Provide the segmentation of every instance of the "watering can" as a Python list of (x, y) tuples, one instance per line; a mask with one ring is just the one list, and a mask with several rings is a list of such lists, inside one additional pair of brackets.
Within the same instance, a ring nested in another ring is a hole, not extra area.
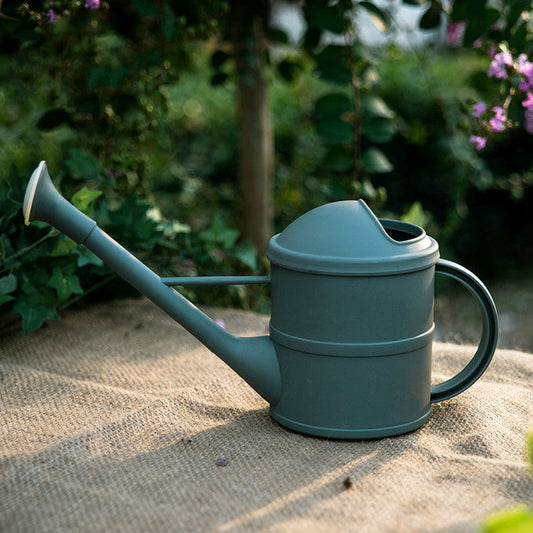
[[(405, 222), (377, 218), (362, 200), (333, 202), (314, 209), (303, 215), (270, 240), (267, 251), (271, 266), (270, 277), (223, 276), (188, 278), (161, 278), (100, 229), (96, 222), (81, 212), (60, 195), (53, 185), (43, 160), (33, 173), (27, 187), (23, 207), (26, 225), (35, 219), (47, 222), (90, 250), (220, 357), (269, 403), (271, 416), (283, 426), (301, 433), (329, 438), (352, 439), (378, 438), (406, 433), (422, 426), (430, 417), (432, 403), (451, 398), (471, 386), (484, 372), (491, 360), (496, 347), (498, 332), (497, 312), (490, 293), (476, 276), (459, 264), (439, 259), (439, 245), (418, 226)], [(456, 375), (441, 383), (431, 385), (432, 342), (434, 334), (433, 313), (435, 272), (451, 277), (468, 289), (480, 306), (483, 324), (480, 343), (470, 362)], [(268, 336), (240, 338), (223, 329), (175, 290), (173, 286), (210, 283), (231, 284), (271, 283), (271, 316)]]

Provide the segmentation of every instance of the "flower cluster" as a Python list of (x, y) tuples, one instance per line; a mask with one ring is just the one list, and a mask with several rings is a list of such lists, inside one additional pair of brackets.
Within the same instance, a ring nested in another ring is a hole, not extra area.
[(501, 45), (499, 53), (492, 53), (492, 59), (487, 73), (488, 77), (493, 78), (507, 84), (505, 100), (502, 105), (493, 107), (489, 110), (488, 106), (483, 102), (478, 102), (472, 105), (472, 117), (476, 119), (480, 135), (471, 135), (470, 143), (480, 150), (486, 146), (487, 138), (490, 133), (499, 133), (514, 125), (508, 120), (507, 111), (512, 99), (516, 96), (522, 99), (521, 105), (524, 109), (524, 127), (528, 133), (533, 134), (533, 62), (530, 62), (527, 55), (522, 53), (516, 59), (509, 50)]
[[(48, 9), (45, 14), (46, 19), (45, 19), (48, 24), (53, 24), (62, 14), (69, 13), (68, 6), (65, 6), (66, 2), (62, 1), (51, 0), (47, 2)], [(101, 5), (100, 0), (86, 0), (84, 4), (84, 8), (91, 10), (96, 10), (100, 9)]]

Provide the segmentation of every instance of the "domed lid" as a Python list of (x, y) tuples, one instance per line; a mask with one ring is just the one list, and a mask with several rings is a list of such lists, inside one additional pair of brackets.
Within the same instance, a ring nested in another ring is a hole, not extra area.
[(300, 271), (346, 275), (356, 274), (379, 275), (399, 273), (420, 270), (436, 263), (439, 256), (437, 243), (418, 226), (398, 221), (376, 218), (363, 200), (334, 202), (314, 209), (303, 215), (291, 224), (282, 232), (272, 237), (268, 245), (267, 256), (273, 264)]

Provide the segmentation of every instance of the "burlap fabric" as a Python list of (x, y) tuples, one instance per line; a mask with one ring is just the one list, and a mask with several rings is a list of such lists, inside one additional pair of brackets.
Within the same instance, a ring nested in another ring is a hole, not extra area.
[[(31, 334), (18, 334), (0, 341), (0, 531), (30, 532), (129, 531), (225, 532), (276, 531), (290, 532), (353, 531), (362, 532), (477, 531), (481, 519), (491, 511), (520, 501), (533, 504), (533, 478), (528, 471), (525, 448), (525, 432), (533, 423), (533, 354), (499, 350), (484, 377), (459, 397), (434, 406), (431, 420), (418, 431), (403, 436), (370, 441), (336, 441), (308, 437), (283, 429), (269, 417), (267, 403), (212, 354), (147, 300), (118, 301), (66, 314), (63, 320)], [(212, 309), (211, 317), (225, 320), (228, 330), (243, 335), (265, 334), (267, 318), (249, 313)], [(473, 348), (435, 344), (435, 378), (439, 380), (457, 370)]]

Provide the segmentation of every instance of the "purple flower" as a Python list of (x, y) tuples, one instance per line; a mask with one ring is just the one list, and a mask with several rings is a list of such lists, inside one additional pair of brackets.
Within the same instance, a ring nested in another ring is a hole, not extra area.
[(228, 464), (227, 459), (226, 459), (223, 457), (219, 457), (215, 462), (217, 466), (225, 467)]
[(516, 69), (519, 74), (529, 77), (533, 74), (533, 63), (530, 62), (526, 54), (520, 54), (518, 58), (517, 57)]
[(487, 108), (486, 104), (482, 102), (478, 102), (478, 103), (473, 104), (472, 108), (473, 108), (472, 116), (476, 118), (478, 118), (486, 112)]
[(487, 73), (488, 77), (494, 77), (498, 79), (508, 79), (507, 66), (513, 66), (513, 58), (509, 51), (504, 51), (495, 55), (493, 60), (491, 61), (489, 69)]
[(519, 89), (524, 92), (528, 92), (532, 87), (533, 89), (533, 76), (531, 76), (525, 79), (522, 79), (519, 85)]
[(48, 23), (52, 25), (57, 18), (57, 16), (55, 13), (53, 9), (49, 9), (47, 13), (46, 14), (48, 17)]
[(526, 108), (525, 115), (525, 122), (524, 126), (527, 133), (533, 135), (533, 110)]
[(526, 98), (522, 103), (521, 105), (530, 111), (533, 111), (533, 94), (529, 93), (527, 93), (527, 97)]
[(84, 7), (91, 10), (98, 10), (100, 6), (100, 0), (86, 0)]
[(504, 123), (495, 117), (489, 121), (489, 125), (491, 129), (492, 132), (500, 132), (504, 131), (505, 127)]
[(461, 41), (466, 27), (466, 22), (451, 22), (447, 25), (446, 32), (446, 36), (448, 41), (453, 43)]
[(483, 149), (486, 145), (487, 140), (486, 138), (474, 135), (471, 135), (469, 140), (470, 144), (476, 145), (475, 146), (477, 150), (479, 150)]
[(497, 106), (492, 108), (492, 110), (495, 114), (495, 118), (501, 122), (505, 122), (506, 120), (506, 113), (504, 108), (500, 106)]

